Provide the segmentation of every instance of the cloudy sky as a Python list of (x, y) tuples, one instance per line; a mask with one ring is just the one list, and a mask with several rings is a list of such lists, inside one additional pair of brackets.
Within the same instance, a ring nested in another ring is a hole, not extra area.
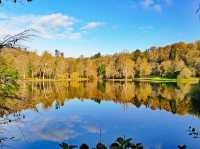
[(6, 2), (0, 5), (0, 38), (8, 34), (14, 34), (26, 29), (32, 29), (37, 30), (38, 36), (34, 39), (26, 44), (30, 49), (38, 51), (40, 53), (45, 50), (51, 51), (53, 54), (54, 48), (64, 52), (67, 57), (69, 56), (78, 57), (83, 54), (84, 56), (92, 55), (97, 52), (100, 52), (104, 54), (111, 54), (125, 50), (146, 49), (152, 46), (160, 46), (180, 41), (190, 42), (200, 39), (200, 20), (195, 12), (200, 2), (200, 0), (58, 0), (33, 0), (33, 2), (28, 4), (23, 2), (16, 4)]

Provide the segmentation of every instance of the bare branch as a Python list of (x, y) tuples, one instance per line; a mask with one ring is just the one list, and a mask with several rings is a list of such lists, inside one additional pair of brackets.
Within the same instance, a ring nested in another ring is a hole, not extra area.
[[(16, 3), (21, 1), (32, 2), (32, 0), (10, 0), (11, 2)], [(0, 4), (4, 2), (2, 1), (6, 1), (4, 0), (0, 0)]]
[(0, 40), (0, 50), (3, 48), (18, 48), (20, 47), (19, 43), (22, 41), (26, 41), (36, 35), (32, 34), (34, 31), (35, 30), (32, 30), (28, 29), (30, 30), (25, 30), (22, 32), (15, 35), (8, 35), (2, 38), (4, 39)]
[(200, 5), (199, 3), (197, 10), (196, 8), (195, 14), (198, 15), (198, 16), (200, 20)]

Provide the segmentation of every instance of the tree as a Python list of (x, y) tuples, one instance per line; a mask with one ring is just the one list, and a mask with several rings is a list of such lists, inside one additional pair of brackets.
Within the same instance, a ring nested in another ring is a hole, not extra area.
[(132, 54), (132, 59), (135, 61), (140, 57), (142, 53), (141, 50), (138, 49), (136, 50), (133, 52), (132, 52), (131, 56)]
[(147, 76), (151, 74), (151, 67), (146, 58), (138, 58), (136, 62), (138, 75), (141, 77)]
[(42, 56), (40, 62), (40, 76), (42, 79), (53, 78), (55, 77), (54, 70), (55, 69), (53, 69), (55, 65), (54, 60), (51, 54), (50, 54), (46, 51), (45, 51)]
[[(4, 63), (6, 63), (7, 67), (16, 69), (20, 77), (25, 79), (29, 78), (52, 79), (66, 79), (71, 78), (72, 74), (76, 79), (83, 78), (89, 80), (100, 78), (115, 79), (123, 79), (127, 81), (128, 78), (133, 78), (136, 74), (138, 78), (139, 77), (158, 76), (166, 77), (175, 78), (181, 73), (185, 72), (186, 66), (191, 72), (193, 77), (200, 77), (200, 41), (188, 44), (184, 43), (178, 43), (157, 48), (153, 47), (143, 52), (139, 50), (131, 53), (118, 53), (113, 55), (105, 56), (86, 57), (76, 58), (65, 58), (63, 54), (59, 51), (55, 49), (55, 55), (53, 56), (47, 52), (44, 52), (42, 56), (39, 55), (35, 52), (30, 52), (26, 50), (18, 48), (5, 48), (5, 47), (0, 50), (0, 56), (4, 59)], [(173, 55), (172, 52), (174, 49), (175, 53)]]
[(101, 53), (99, 52), (97, 53), (93, 56), (90, 58), (95, 59), (96, 59), (101, 57)]
[(55, 57), (60, 57), (61, 56), (61, 52), (59, 50), (55, 49)]
[(53, 71), (53, 75), (54, 73), (55, 78), (60, 79), (67, 79), (67, 71), (65, 58), (61, 56), (57, 57), (56, 58), (54, 61), (55, 64), (52, 66), (54, 66)]
[(88, 79), (92, 79), (92, 80), (97, 78), (97, 70), (96, 72), (97, 67), (93, 60), (90, 60), (88, 59), (84, 61), (84, 77), (86, 77)]
[(180, 72), (185, 66), (185, 64), (183, 60), (181, 59), (176, 58), (173, 62), (172, 65), (173, 63), (174, 68), (173, 72), (175, 77), (177, 77), (177, 76)]
[(107, 78), (111, 79), (112, 77), (113, 81), (116, 75), (115, 61), (115, 57), (111, 58), (110, 58), (106, 68), (106, 78)]
[(29, 63), (27, 54), (23, 54), (22, 56), (22, 54), (18, 56), (15, 60), (15, 68), (16, 68), (19, 73), (20, 71), (20, 76), (22, 79), (26, 79), (28, 75), (27, 76), (28, 72), (28, 61)]
[(40, 61), (40, 57), (34, 52), (31, 52), (29, 53), (28, 54), (28, 77), (33, 79), (35, 76), (36, 78), (39, 70)]
[(101, 79), (103, 79), (104, 78), (106, 73), (106, 69), (105, 64), (100, 64), (100, 65), (97, 70), (98, 77)]
[(0, 69), (0, 96), (3, 97), (7, 97), (11, 95), (15, 94), (15, 93), (18, 89), (17, 78), (18, 80), (18, 74), (16, 70), (9, 68), (5, 66), (1, 66)]
[(133, 77), (135, 73), (134, 68), (134, 62), (130, 59), (128, 55), (124, 54), (123, 54), (119, 56), (118, 55), (116, 62), (116, 68), (121, 77), (125, 78), (126, 82), (128, 78), (132, 78)]
[(186, 67), (181, 70), (179, 76), (178, 74), (178, 78), (183, 79), (189, 79), (192, 75), (192, 73), (189, 68)]
[(169, 60), (165, 61), (163, 61), (160, 65), (160, 72), (162, 77), (171, 77), (173, 74), (173, 66), (171, 61)]

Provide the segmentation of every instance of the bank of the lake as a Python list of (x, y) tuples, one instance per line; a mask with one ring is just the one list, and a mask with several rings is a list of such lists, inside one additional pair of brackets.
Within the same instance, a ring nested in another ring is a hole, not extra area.
[[(159, 83), (177, 83), (177, 82), (181, 83), (185, 83), (196, 84), (200, 82), (200, 78), (190, 78), (186, 79), (174, 78), (170, 78), (154, 77), (148, 77), (144, 78), (135, 78), (129, 79), (131, 78), (127, 79), (104, 79), (101, 81), (118, 82), (142, 82)], [(95, 80), (91, 80), (87, 78), (71, 79), (33, 79), (29, 78), (31, 79), (27, 79), (19, 80), (20, 81), (37, 82), (66, 82), (64, 81), (69, 82), (76, 82), (89, 81), (93, 81)], [(99, 81), (101, 80), (97, 80), (95, 81)]]
[(144, 77), (146, 78), (141, 78), (125, 79), (103, 79), (106, 81), (121, 82), (145, 82), (160, 83), (175, 83), (179, 82), (184, 83), (198, 83), (200, 80), (200, 78), (190, 78), (186, 79), (174, 78), (170, 78), (154, 77)]
[(169, 78), (155, 77), (150, 77), (148, 78), (133, 78), (133, 81), (140, 82), (147, 82), (160, 83), (164, 82), (169, 83), (174, 83), (172, 82), (176, 83), (177, 82), (186, 83), (190, 82), (188, 83), (198, 83), (200, 80), (200, 78), (190, 78), (186, 79), (174, 78)]
[(79, 82), (86, 81), (90, 81), (90, 79), (86, 78), (72, 79), (36, 79), (38, 78), (34, 79), (30, 78), (28, 79), (21, 79), (18, 81), (23, 81), (38, 82), (64, 82), (64, 81), (68, 82), (72, 81), (70, 82), (75, 82), (75, 81)]

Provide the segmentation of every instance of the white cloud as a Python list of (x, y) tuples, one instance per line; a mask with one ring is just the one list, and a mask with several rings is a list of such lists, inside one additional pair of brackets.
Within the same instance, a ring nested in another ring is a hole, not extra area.
[(142, 3), (142, 5), (146, 8), (148, 8), (152, 6), (153, 4), (154, 6), (154, 0), (143, 0)]
[(77, 32), (74, 31), (74, 26), (76, 22), (76, 19), (72, 17), (64, 15), (60, 13), (52, 13), (54, 14), (44, 15), (36, 15), (16, 16), (2, 15), (0, 16), (4, 16), (0, 23), (1, 28), (0, 29), (0, 35), (14, 34), (19, 32), (25, 29), (29, 29), (30, 28), (37, 31), (39, 36), (44, 38), (55, 39), (61, 39), (59, 38), (66, 39), (80, 39), (81, 37), (81, 33)]
[(143, 8), (147, 9), (151, 9), (157, 12), (161, 12), (164, 5), (171, 5), (172, 4), (172, 0), (142, 0), (141, 4)]
[(81, 30), (89, 30), (96, 29), (96, 28), (101, 26), (105, 24), (101, 22), (90, 22), (81, 28), (83, 29)]
[(15, 34), (20, 32), (26, 29), (32, 29), (37, 31), (37, 35), (40, 37), (50, 39), (60, 39), (77, 40), (81, 38), (84, 31), (82, 30), (92, 30), (104, 24), (100, 22), (91, 22), (89, 23), (85, 26), (81, 28), (80, 27), (78, 28), (77, 26), (81, 26), (78, 23), (77, 19), (71, 16), (68, 16), (61, 13), (51, 13), (53, 14), (43, 15), (30, 15), (16, 16), (12, 16), (5, 14), (0, 14), (0, 36), (4, 36), (10, 34)]
[(162, 7), (161, 4), (158, 3), (154, 0), (143, 0), (142, 3), (143, 8), (148, 9), (152, 9), (158, 12), (161, 12), (162, 11)]

